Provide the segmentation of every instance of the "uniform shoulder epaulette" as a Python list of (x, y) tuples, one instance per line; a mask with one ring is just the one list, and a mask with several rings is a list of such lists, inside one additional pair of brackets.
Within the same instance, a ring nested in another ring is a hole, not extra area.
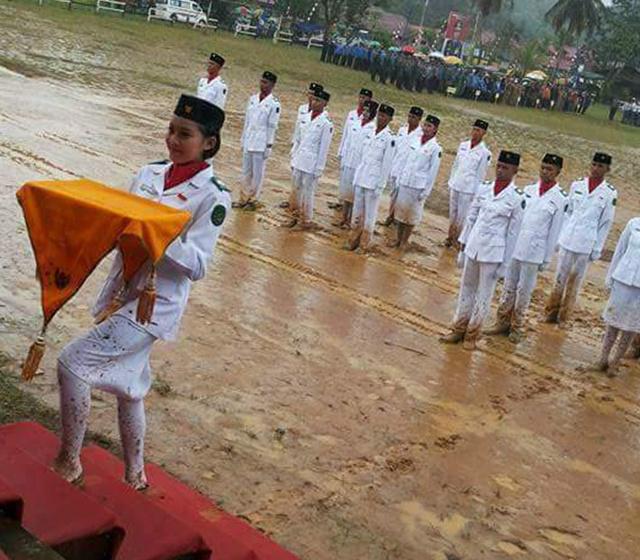
[(146, 165), (164, 165), (169, 163), (169, 160), (165, 159), (166, 160), (162, 160), (151, 162), (148, 164)]
[(222, 192), (230, 192), (230, 191), (223, 182), (218, 179), (217, 177), (213, 176), (211, 178), (211, 182)]
[(524, 190), (519, 187), (516, 187), (516, 191), (519, 195), (523, 195), (525, 194)]
[(615, 187), (612, 185), (608, 183), (607, 182), (607, 187), (613, 191), (616, 191)]
[(559, 188), (559, 192), (565, 197), (568, 197), (569, 195), (569, 193), (565, 190), (561, 188)]

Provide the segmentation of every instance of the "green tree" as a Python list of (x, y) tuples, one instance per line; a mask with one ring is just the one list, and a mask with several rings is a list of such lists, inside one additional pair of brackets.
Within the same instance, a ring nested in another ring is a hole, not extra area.
[(574, 36), (579, 36), (586, 32), (590, 34), (594, 32), (600, 24), (604, 8), (602, 0), (558, 0), (547, 13), (545, 17), (551, 24), (556, 31), (565, 29)]
[(525, 75), (531, 71), (539, 68), (546, 61), (546, 44), (538, 40), (534, 39), (526, 43), (517, 51), (515, 61), (518, 65), (523, 75)]

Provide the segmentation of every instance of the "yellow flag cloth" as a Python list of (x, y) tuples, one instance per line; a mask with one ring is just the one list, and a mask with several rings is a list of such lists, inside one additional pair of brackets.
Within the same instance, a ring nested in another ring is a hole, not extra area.
[(179, 235), (190, 218), (190, 213), (172, 208), (87, 179), (66, 181), (36, 181), (25, 183), (16, 195), (22, 207), (37, 265), (37, 272), (41, 287), (41, 295), (45, 326), (49, 323), (57, 311), (75, 294), (106, 255), (119, 246), (123, 257), (125, 282), (130, 280), (147, 260), (157, 264), (170, 243)]

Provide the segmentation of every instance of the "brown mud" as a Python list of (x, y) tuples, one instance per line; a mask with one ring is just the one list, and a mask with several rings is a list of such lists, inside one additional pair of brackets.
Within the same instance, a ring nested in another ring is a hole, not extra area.
[[(586, 368), (597, 360), (602, 328), (599, 316), (605, 301), (603, 262), (592, 266), (569, 329), (541, 324), (545, 298), (551, 287), (552, 272), (544, 273), (536, 291), (526, 340), (516, 347), (502, 337), (483, 340), (475, 354), (437, 343), (454, 310), (459, 275), (453, 254), (441, 246), (447, 230), (445, 180), (462, 127), (442, 135), (446, 153), (438, 186), (409, 252), (401, 257), (383, 245), (390, 233), (378, 226), (377, 251), (371, 256), (354, 255), (342, 249), (347, 233), (330, 225), (337, 217), (326, 205), (334, 201), (338, 176), (334, 157), (317, 195), (317, 231), (295, 234), (280, 226), (287, 218), (278, 206), (289, 190), (288, 141), (301, 93), (286, 81), (280, 88), (283, 119), (274, 156), (269, 162), (264, 207), (253, 213), (234, 212), (229, 219), (207, 279), (195, 285), (178, 343), (158, 344), (151, 358), (156, 381), (148, 400), (148, 456), (305, 559), (595, 559), (634, 560), (640, 547), (640, 367), (627, 361), (612, 381)], [(116, 186), (126, 185), (137, 166), (164, 157), (162, 134), (178, 88), (159, 84), (149, 104), (144, 74), (122, 71), (145, 54), (135, 53), (128, 61), (125, 47), (96, 50), (89, 81), (71, 67), (89, 64), (94, 39), (51, 27), (45, 35), (30, 31), (30, 48), (11, 53), (33, 67), (52, 44), (61, 47), (46, 62), (60, 71), (21, 73), (17, 64), (0, 74), (0, 351), (18, 363), (39, 326), (39, 306), (31, 253), (15, 192), (25, 180), (88, 176)], [(56, 407), (55, 356), (62, 346), (90, 326), (89, 309), (105, 271), (104, 265), (53, 322), (43, 375), (27, 388), (39, 401)], [(241, 112), (255, 80), (237, 64), (229, 68), (230, 115), (215, 168), (235, 193), (239, 190)], [(621, 192), (616, 231), (638, 210), (636, 176), (622, 166), (615, 178)], [(117, 440), (114, 401), (109, 396), (95, 395), (90, 428)], [(351, 100), (337, 94), (330, 108), (340, 126)], [(179, 85), (199, 72), (199, 62), (175, 71)], [(500, 123), (493, 144), (506, 140), (508, 126)], [(543, 146), (543, 132), (531, 130), (531, 146)], [(520, 183), (535, 176), (535, 165), (528, 164)], [(463, 124), (470, 116), (456, 112), (450, 119)], [(631, 161), (632, 151), (620, 148), (621, 158)], [(580, 139), (582, 154), (594, 147)]]

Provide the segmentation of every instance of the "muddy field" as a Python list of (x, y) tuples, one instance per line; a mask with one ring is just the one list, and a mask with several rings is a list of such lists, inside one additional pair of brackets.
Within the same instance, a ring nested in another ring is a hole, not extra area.
[[(195, 286), (178, 343), (156, 345), (152, 360), (156, 381), (148, 400), (148, 456), (305, 559), (429, 560), (530, 558), (535, 559), (634, 560), (640, 547), (640, 367), (628, 363), (613, 381), (587, 370), (596, 359), (602, 328), (604, 262), (591, 268), (575, 322), (566, 331), (538, 323), (544, 297), (550, 287), (551, 273), (542, 274), (526, 341), (515, 347), (503, 339), (485, 340), (474, 354), (437, 343), (452, 316), (459, 278), (453, 254), (440, 246), (446, 232), (446, 176), (458, 141), (464, 137), (470, 118), (485, 115), (483, 106), (431, 97), (421, 100), (385, 87), (380, 96), (404, 111), (414, 100), (443, 116), (442, 141), (446, 154), (439, 182), (411, 251), (401, 258), (384, 248), (370, 257), (344, 252), (344, 233), (331, 226), (338, 174), (334, 158), (317, 194), (318, 231), (294, 234), (281, 227), (285, 217), (277, 206), (289, 190), (288, 141), (305, 82), (319, 78), (334, 94), (330, 111), (339, 127), (352, 103), (351, 94), (367, 76), (318, 64), (314, 53), (218, 34), (214, 35), (0, 0), (0, 177), (0, 353), (18, 362), (39, 325), (38, 295), (29, 244), (14, 192), (27, 179), (87, 176), (116, 186), (125, 185), (139, 165), (164, 157), (162, 133), (179, 92), (193, 88), (206, 53), (214, 48), (227, 54), (230, 111), (215, 169), (237, 193), (243, 106), (264, 66), (279, 72), (283, 118), (273, 159), (269, 162), (265, 207), (254, 213), (234, 213), (229, 220), (208, 277)], [(577, 124), (572, 116), (540, 117), (540, 125), (517, 123), (512, 110), (499, 117), (491, 110), (491, 147), (516, 147), (526, 155), (520, 184), (534, 177), (538, 158), (545, 150), (562, 152), (569, 160), (564, 181), (578, 177), (595, 148), (610, 150), (617, 161), (612, 180), (620, 192), (616, 226), (609, 249), (626, 220), (640, 211), (634, 138), (593, 117)], [(27, 389), (45, 403), (56, 405), (55, 351), (90, 325), (89, 309), (104, 274), (104, 266), (53, 322), (44, 374)], [(117, 438), (114, 403), (109, 396), (95, 395), (90, 428)], [(386, 233), (380, 228), (378, 243), (383, 247)]]

